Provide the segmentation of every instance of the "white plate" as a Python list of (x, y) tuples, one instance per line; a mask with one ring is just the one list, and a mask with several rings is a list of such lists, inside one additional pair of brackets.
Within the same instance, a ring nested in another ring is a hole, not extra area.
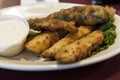
[[(79, 67), (86, 66), (92, 64), (97, 63), (110, 58), (118, 54), (119, 54), (120, 50), (120, 30), (119, 32), (120, 28), (120, 16), (116, 15), (115, 16), (116, 20), (115, 21), (115, 25), (117, 26), (116, 30), (117, 34), (117, 39), (116, 37), (115, 43), (106, 50), (99, 53), (93, 56), (72, 64), (58, 64), (54, 61), (44, 61), (44, 59), (42, 59), (33, 54), (29, 53), (30, 52), (25, 51), (21, 54), (17, 56), (9, 58), (1, 57), (0, 58), (0, 68), (10, 69), (15, 70), (32, 71), (40, 71), (57, 70), (61, 70), (74, 68)], [(66, 8), (77, 5), (81, 5), (80, 4), (76, 4), (60, 3), (38, 3), (36, 4), (24, 6), (21, 6), (11, 7), (3, 9), (0, 10), (0, 15), (15, 15), (27, 18), (34, 17), (44, 17), (49, 14), (55, 11), (57, 11), (62, 8)]]

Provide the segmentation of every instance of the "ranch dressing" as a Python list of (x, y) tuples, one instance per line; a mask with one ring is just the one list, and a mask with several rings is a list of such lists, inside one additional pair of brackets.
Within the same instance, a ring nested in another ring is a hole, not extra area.
[(5, 56), (13, 56), (21, 52), (23, 48), (25, 40), (26, 40), (26, 37), (28, 33), (28, 27), (27, 29), (26, 25), (23, 21), (12, 19), (14, 20), (4, 20), (0, 21), (0, 55)]

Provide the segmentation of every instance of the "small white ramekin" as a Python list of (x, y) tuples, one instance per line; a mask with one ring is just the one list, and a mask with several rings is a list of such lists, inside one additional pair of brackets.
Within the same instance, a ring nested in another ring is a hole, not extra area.
[[(3, 56), (10, 57), (8, 56), (13, 56), (18, 54), (22, 51), (24, 47), (24, 43), (26, 40), (27, 36), (29, 33), (29, 25), (26, 20), (27, 19), (22, 18), (18, 16), (10, 15), (3, 15), (5, 16), (0, 16), (0, 21), (9, 20), (18, 20), (22, 22), (26, 25), (27, 29), (27, 30), (24, 36), (22, 37), (21, 38), (19, 42), (20, 43), (15, 43), (7, 47), (3, 50), (0, 51), (0, 55)], [(1, 24), (0, 26), (2, 26)], [(6, 24), (7, 24), (7, 23), (6, 22)], [(22, 30), (21, 31), (22, 33)], [(17, 34), (16, 33), (16, 35), (17, 35)], [(3, 36), (4, 36), (4, 35), (3, 34)]]

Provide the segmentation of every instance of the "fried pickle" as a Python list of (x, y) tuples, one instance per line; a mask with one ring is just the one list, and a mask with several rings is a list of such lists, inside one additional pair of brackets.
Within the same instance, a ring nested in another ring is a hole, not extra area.
[(63, 47), (70, 44), (71, 43), (80, 38), (88, 34), (92, 31), (92, 28), (89, 26), (81, 26), (79, 27), (78, 28), (78, 32), (72, 33), (70, 33), (60, 40), (55, 43), (54, 45), (44, 52), (42, 53), (42, 57), (47, 58), (54, 58), (57, 51), (61, 49)]
[(55, 56), (56, 60), (60, 63), (71, 63), (77, 61), (86, 57), (91, 54), (91, 52), (102, 44), (104, 38), (103, 33), (102, 31), (97, 30), (88, 35), (78, 40), (73, 43), (71, 43), (71, 44), (64, 47), (57, 52)]
[(70, 21), (74, 21), (75, 23), (75, 25), (80, 26), (81, 23), (82, 25), (82, 21), (79, 17), (81, 16), (79, 16), (81, 12), (85, 9), (85, 5), (84, 7), (79, 6), (75, 6), (67, 9), (61, 9), (60, 11), (56, 12), (53, 13), (47, 16), (48, 18), (52, 18), (59, 19), (70, 22)]
[(108, 21), (109, 19), (110, 18), (114, 16), (115, 12), (115, 11), (114, 9), (110, 7), (106, 7), (106, 8), (101, 6), (95, 5), (89, 5), (87, 6), (75, 6), (71, 8), (65, 9), (61, 9), (60, 11), (53, 13), (49, 15), (48, 14), (48, 18), (52, 18), (59, 19), (67, 21), (74, 21), (76, 26), (85, 25), (95, 25), (100, 23), (104, 23)]
[(30, 26), (31, 29), (38, 30), (38, 31), (45, 30), (52, 31), (63, 30), (71, 32), (76, 32), (77, 30), (77, 29), (74, 24), (75, 23), (63, 21), (63, 20), (56, 19), (52, 19), (48, 18), (50, 19), (46, 18), (36, 18), (32, 19), (29, 19), (28, 22)]

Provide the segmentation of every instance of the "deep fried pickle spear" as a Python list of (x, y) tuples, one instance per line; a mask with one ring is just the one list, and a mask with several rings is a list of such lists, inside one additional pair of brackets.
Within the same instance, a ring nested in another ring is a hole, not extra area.
[(59, 51), (57, 50), (59, 50), (63, 47), (70, 44), (71, 43), (80, 38), (88, 34), (92, 31), (92, 28), (89, 26), (81, 26), (79, 27), (78, 28), (78, 32), (72, 33), (70, 33), (63, 38), (57, 42), (51, 47), (49, 49), (42, 53), (42, 57), (47, 58), (54, 58), (56, 53)]
[(76, 25), (76, 26), (85, 25), (95, 25), (100, 23), (104, 23), (108, 21), (109, 19), (110, 18), (114, 16), (115, 12), (115, 10), (113, 8), (109, 7), (104, 7), (96, 5), (89, 5), (87, 6), (75, 6), (71, 8), (66, 9), (62, 9), (59, 11), (52, 14), (48, 15), (48, 18), (52, 18), (59, 19), (67, 21), (74, 21)]
[(57, 19), (43, 18), (36, 18), (32, 19), (29, 19), (28, 22), (30, 26), (31, 29), (38, 30), (38, 31), (45, 30), (54, 31), (59, 30), (63, 30), (71, 32), (76, 32), (77, 30), (77, 29), (74, 24), (75, 23), (69, 22), (68, 22), (61, 20)]
[(104, 38), (103, 33), (102, 31), (97, 30), (88, 35), (76, 41), (75, 42), (70, 44), (71, 45), (66, 46), (57, 52), (55, 57), (58, 62), (61, 63), (71, 63), (79, 60), (86, 57), (91, 54), (91, 52), (102, 44)]
[[(83, 20), (83, 24), (90, 25), (95, 25), (100, 23), (104, 23), (108, 21), (109, 21), (110, 18), (114, 16), (115, 12), (115, 10), (113, 8), (109, 7), (106, 8), (101, 6), (95, 5), (90, 5), (88, 6), (87, 6), (83, 12), (81, 14), (82, 17), (80, 18)], [(111, 14), (108, 10), (108, 9), (111, 10)]]
[(79, 16), (81, 12), (85, 9), (85, 5), (84, 7), (79, 6), (75, 6), (67, 9), (61, 9), (60, 11), (56, 12), (53, 13), (47, 16), (48, 18), (52, 18), (64, 20), (69, 22), (70, 21), (74, 21), (77, 26), (80, 26), (78, 25), (82, 24), (82, 20), (78, 17), (81, 17)]

